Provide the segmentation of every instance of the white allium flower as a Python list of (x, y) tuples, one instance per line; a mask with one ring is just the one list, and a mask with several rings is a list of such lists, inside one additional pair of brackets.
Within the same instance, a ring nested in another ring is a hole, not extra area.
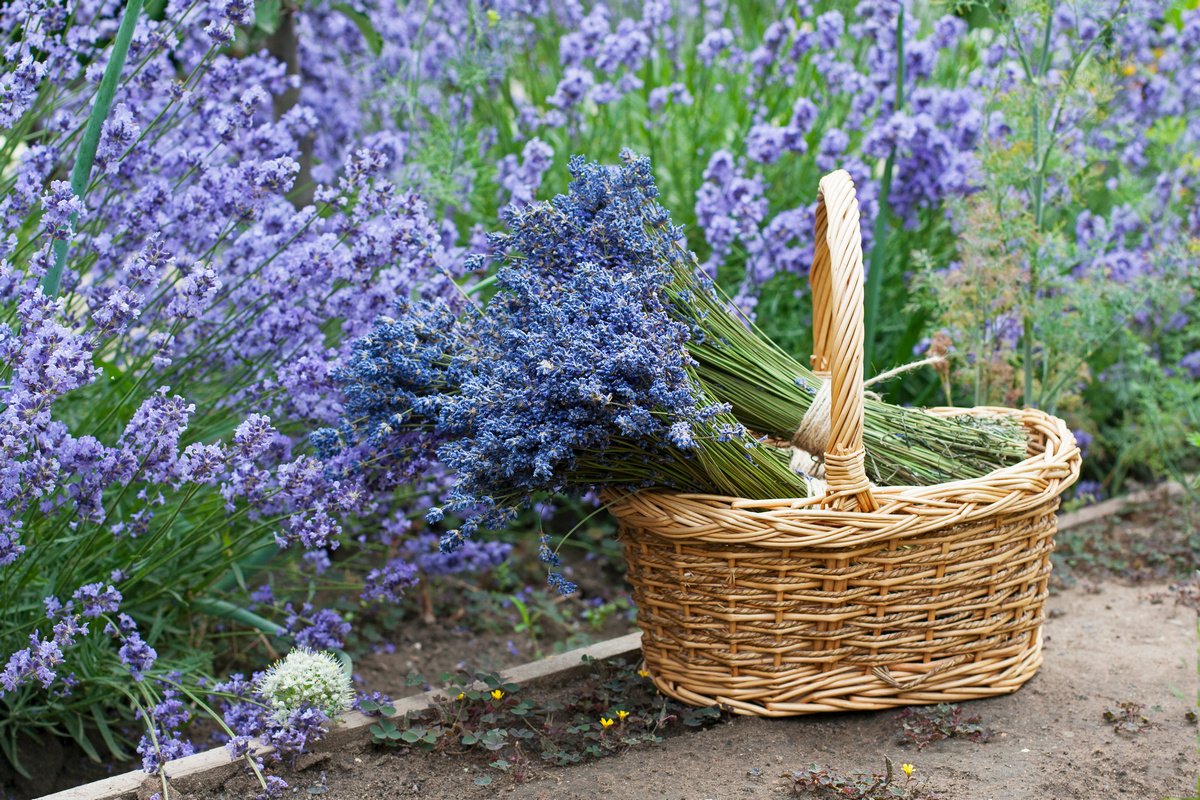
[(292, 712), (305, 706), (316, 708), (332, 719), (350, 709), (354, 696), (351, 680), (336, 657), (327, 652), (317, 652), (301, 647), (293, 650), (267, 670), (257, 683), (258, 692), (269, 705), (277, 719), (284, 719)]

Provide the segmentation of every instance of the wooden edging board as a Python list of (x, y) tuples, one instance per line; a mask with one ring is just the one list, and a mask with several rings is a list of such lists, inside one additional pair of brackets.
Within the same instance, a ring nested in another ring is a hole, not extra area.
[[(633, 633), (524, 664), (501, 672), (507, 680), (528, 687), (568, 677), (583, 670), (585, 656), (599, 660), (631, 656), (640, 652), (641, 633)], [(1119, 512), (1125, 508), (1182, 494), (1186, 490), (1180, 483), (1172, 482), (1158, 487), (1102, 502), (1059, 516), (1058, 528), (1062, 530), (1090, 523)], [(150, 776), (139, 770), (121, 774), (45, 796), (39, 800), (131, 800)], [(232, 762), (225, 748), (219, 747), (169, 762), (163, 767), (170, 781), (225, 771), (231, 776), (243, 767), (242, 761)], [(321, 740), (320, 747), (326, 749), (354, 739), (379, 718), (351, 711)], [(394, 703), (398, 716), (427, 709), (442, 692), (435, 690), (400, 699)], [(257, 751), (266, 755), (270, 748), (262, 748)]]

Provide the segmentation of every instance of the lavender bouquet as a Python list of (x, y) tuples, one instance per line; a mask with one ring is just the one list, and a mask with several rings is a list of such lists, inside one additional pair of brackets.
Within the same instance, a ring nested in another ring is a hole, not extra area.
[[(498, 247), (519, 246), (524, 269), (546, 276), (569, 274), (585, 262), (565, 257), (569, 241), (591, 227), (627, 231), (623, 236), (607, 235), (593, 259), (618, 275), (652, 272), (667, 277), (662, 284), (666, 313), (689, 328), (688, 351), (696, 363), (695, 373), (713, 396), (731, 404), (735, 417), (748, 428), (782, 441), (790, 441), (817, 395), (820, 379), (750, 322), (709, 279), (685, 245), (682, 229), (672, 224), (668, 213), (659, 203), (649, 160), (626, 151), (621, 165), (607, 166), (576, 158), (569, 164), (574, 179), (568, 194), (510, 215), (513, 237), (493, 237)], [(971, 417), (938, 417), (868, 398), (865, 407), (864, 441), (869, 475), (877, 483), (925, 485), (978, 476), (1026, 458), (1025, 434), (1014, 424)], [(530, 225), (548, 232), (538, 239), (521, 233)]]
[[(443, 550), (457, 550), (479, 527), (499, 527), (511, 521), (516, 510), (543, 493), (578, 492), (599, 487), (668, 487), (681, 490), (756, 497), (805, 496), (807, 481), (788, 467), (789, 453), (752, 435), (704, 385), (687, 348), (693, 331), (670, 314), (666, 289), (671, 277), (667, 270), (616, 271), (603, 264), (604, 251), (630, 249), (647, 232), (622, 216), (566, 218), (547, 205), (509, 213), (510, 235), (494, 239), (511, 257), (497, 272), (498, 291), (485, 306), (422, 300), (399, 304), (399, 318), (380, 318), (373, 331), (355, 344), (353, 357), (334, 376), (343, 382), (347, 416), (339, 428), (319, 430), (313, 438), (325, 457), (390, 482), (396, 473), (428, 468), (432, 454), (456, 477), (445, 504), (429, 511), (431, 523), (453, 513), (464, 521), (442, 538)], [(550, 246), (578, 269), (559, 272), (530, 269), (526, 259)], [(572, 588), (557, 574), (551, 579), (567, 592)], [(559, 224), (569, 226), (575, 235), (564, 236)]]

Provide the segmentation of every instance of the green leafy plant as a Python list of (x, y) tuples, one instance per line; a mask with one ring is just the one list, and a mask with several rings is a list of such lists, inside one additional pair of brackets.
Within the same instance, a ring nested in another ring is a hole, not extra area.
[(1145, 714), (1146, 708), (1144, 704), (1131, 701), (1121, 701), (1114, 706), (1105, 709), (1102, 716), (1106, 722), (1112, 723), (1113, 731), (1120, 734), (1134, 735), (1142, 733), (1156, 726)]
[[(1197, 169), (1185, 136), (1195, 125), (1196, 109), (1190, 105), (1136, 104), (1138, 87), (1158, 79), (1162, 50), (1147, 46), (1153, 58), (1135, 59), (1122, 44), (1133, 37), (1174, 36), (1171, 25), (1149, 27), (1121, 1), (1108, 7), (1085, 28), (1063, 24), (1052, 4), (982, 4), (991, 27), (1004, 34), (1011, 72), (990, 86), (986, 114), (1004, 133), (985, 138), (979, 151), (982, 178), (979, 193), (948, 203), (957, 239), (955, 247), (916, 255), (911, 312), (933, 312), (932, 348), (952, 358), (943, 386), (949, 402), (1036, 406), (1068, 419), (1085, 451), (1085, 477), (1078, 494), (1092, 499), (1120, 490), (1128, 477), (1184, 476), (1197, 460), (1184, 444), (1199, 423), (1200, 391), (1194, 378), (1200, 345), (1200, 329), (1187, 308), (1200, 287), (1194, 267), (1197, 247), (1193, 228), (1174, 224), (1190, 202)], [(1137, 147), (1126, 144), (1132, 128), (1145, 125)]]
[(786, 773), (783, 777), (783, 786), (790, 796), (814, 798), (828, 800), (885, 800), (899, 798), (906, 800), (935, 800), (939, 796), (931, 791), (924, 780), (912, 778), (916, 768), (912, 764), (904, 763), (898, 771), (890, 758), (885, 757), (884, 773), (854, 772), (843, 774), (831, 768), (815, 764), (805, 768)]
[(940, 703), (932, 706), (910, 707), (903, 709), (898, 716), (901, 722), (900, 742), (915, 746), (918, 752), (937, 741), (953, 738), (965, 739), (974, 742), (988, 742), (992, 735), (991, 729), (983, 725), (980, 715), (966, 713), (959, 704)]

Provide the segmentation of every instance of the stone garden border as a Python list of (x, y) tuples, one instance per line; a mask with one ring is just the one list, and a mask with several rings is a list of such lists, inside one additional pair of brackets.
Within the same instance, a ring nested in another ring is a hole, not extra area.
[[(632, 656), (640, 652), (641, 634), (636, 632), (500, 671), (506, 680), (528, 687), (557, 681), (583, 671), (585, 656), (598, 660)], [(1094, 522), (1117, 513), (1127, 507), (1176, 496), (1185, 493), (1185, 487), (1175, 481), (1160, 486), (1109, 500), (1060, 516), (1058, 528), (1063, 530)], [(244, 763), (231, 761), (225, 747), (218, 747), (166, 763), (164, 769), (169, 779), (178, 783), (186, 783), (188, 779), (219, 780), (225, 772), (230, 777), (243, 769)], [(134, 800), (145, 781), (154, 779), (139, 769), (44, 796), (39, 800)], [(365, 735), (365, 729), (379, 719), (350, 711), (320, 742), (321, 749), (336, 747)], [(397, 716), (420, 711), (432, 705), (436, 697), (445, 695), (440, 689), (395, 700)], [(259, 753), (269, 753), (271, 748), (262, 748)]]

